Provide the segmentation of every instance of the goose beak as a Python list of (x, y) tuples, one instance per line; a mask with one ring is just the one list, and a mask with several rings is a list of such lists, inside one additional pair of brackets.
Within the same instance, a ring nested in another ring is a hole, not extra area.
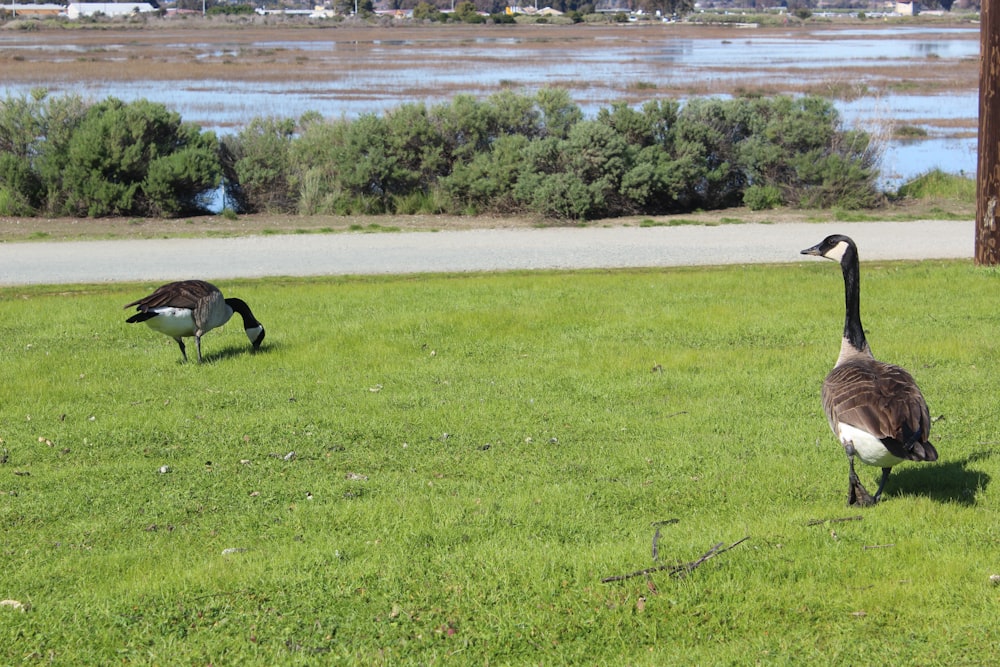
[(801, 250), (800, 254), (816, 256), (824, 256), (820, 249), (820, 243), (814, 246), (803, 250)]

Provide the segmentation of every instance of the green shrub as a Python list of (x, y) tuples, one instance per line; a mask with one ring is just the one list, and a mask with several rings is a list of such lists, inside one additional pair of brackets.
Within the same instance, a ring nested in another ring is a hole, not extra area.
[(415, 191), (407, 194), (394, 197), (391, 207), (394, 212), (401, 215), (432, 215), (446, 213), (450, 211), (447, 198), (440, 190), (429, 191)]
[(429, 3), (424, 1), (421, 1), (414, 7), (412, 16), (414, 20), (421, 21), (440, 21), (444, 20), (444, 15), (435, 7)]
[(288, 212), (294, 209), (295, 198), (291, 182), (290, 150), (296, 127), (293, 121), (283, 118), (254, 118), (240, 133), (223, 138), (220, 149), (222, 167), (225, 179), (225, 198), (227, 206), (244, 213), (267, 212)]
[(902, 139), (919, 139), (926, 138), (928, 134), (927, 130), (922, 127), (910, 125), (904, 125), (893, 128), (893, 136)]
[(627, 204), (620, 195), (622, 179), (631, 163), (631, 149), (624, 137), (605, 124), (598, 121), (583, 121), (573, 126), (567, 139), (548, 138), (532, 143), (514, 191), (515, 197), (530, 211), (547, 217), (575, 219), (590, 219), (624, 211)]
[(147, 214), (166, 215), (207, 212), (201, 198), (206, 191), (218, 184), (221, 173), (218, 157), (218, 145), (213, 133), (204, 133), (196, 126), (181, 121), (179, 114), (169, 111), (162, 105), (143, 100), (127, 104), (115, 98), (109, 98), (90, 107), (69, 141), (63, 183), (66, 193), (65, 214), (90, 216)]
[(452, 15), (455, 20), (465, 23), (476, 24), (484, 23), (486, 19), (478, 13), (475, 4), (469, 0), (465, 0), (456, 4)]
[(570, 129), (577, 123), (583, 120), (583, 113), (579, 106), (573, 101), (568, 91), (564, 89), (552, 88), (543, 88), (536, 93), (534, 98), (546, 136), (553, 136), (561, 138), (567, 137)]
[(740, 144), (750, 135), (749, 120), (749, 108), (745, 100), (694, 99), (681, 110), (674, 130), (675, 154), (687, 167), (688, 176), (678, 197), (685, 208), (692, 209), (724, 208), (739, 205), (748, 177), (741, 165)]
[(521, 207), (514, 196), (514, 191), (525, 155), (530, 143), (529, 139), (521, 135), (506, 135), (498, 138), (493, 144), (491, 150), (479, 153), (468, 163), (456, 163), (451, 174), (441, 180), (441, 186), (452, 201), (456, 202), (456, 210), (492, 211), (501, 214), (514, 213)]
[(916, 199), (943, 198), (956, 199), (967, 202), (976, 202), (976, 181), (962, 174), (951, 174), (938, 169), (933, 169), (909, 181), (901, 186), (898, 191), (898, 196)]
[(0, 184), (17, 196), (18, 207), (51, 213), (175, 215), (205, 211), (206, 195), (223, 177), (226, 206), (238, 212), (363, 213), (434, 210), (527, 213), (566, 219), (582, 219), (638, 213), (658, 214), (746, 205), (766, 207), (780, 201), (793, 206), (855, 208), (872, 206), (879, 198), (875, 185), (880, 147), (864, 132), (843, 130), (832, 102), (818, 98), (692, 99), (683, 105), (671, 100), (650, 101), (637, 108), (618, 101), (588, 121), (566, 91), (543, 89), (529, 96), (507, 88), (482, 101), (465, 94), (438, 105), (405, 104), (385, 114), (327, 121), (312, 112), (299, 119), (255, 118), (242, 131), (219, 141), (160, 106), (143, 101), (127, 105), (112, 98), (90, 108), (76, 100), (48, 101), (43, 93), (30, 99), (8, 100), (0, 110)]
[(752, 185), (745, 190), (743, 203), (746, 207), (756, 211), (776, 208), (780, 206), (784, 203), (780, 191), (776, 186), (770, 185)]
[(210, 16), (228, 15), (237, 16), (249, 16), (254, 14), (256, 8), (251, 4), (217, 4), (208, 8), (206, 13)]
[[(368, 202), (364, 208), (373, 213), (385, 212), (390, 196), (406, 192), (416, 177), (401, 160), (393, 148), (388, 121), (374, 114), (364, 114), (354, 121), (340, 124), (340, 132), (334, 145), (331, 157), (336, 167), (335, 172), (338, 184), (347, 196)], [(373, 200), (377, 200), (378, 204), (374, 205)]]
[(424, 103), (417, 104), (405, 104), (385, 114), (385, 129), (387, 140), (387, 151), (393, 156), (398, 169), (397, 176), (398, 182), (396, 194), (413, 189), (418, 190), (425, 190), (441, 175), (447, 172), (448, 162), (445, 152), (445, 143), (439, 127)]
[(21, 194), (15, 189), (0, 184), (0, 216), (10, 217), (21, 216), (29, 216), (34, 214), (34, 210)]
[(32, 168), (29, 160), (19, 157), (12, 153), (0, 153), (0, 188), (7, 196), (7, 201), (4, 210), (10, 210), (15, 207), (13, 202), (17, 202), (17, 213), (0, 213), (4, 215), (25, 215), (34, 210), (40, 205), (43, 199), (43, 186), (36, 171)]
[(880, 147), (871, 144), (870, 136), (863, 132), (841, 130), (837, 111), (829, 100), (814, 97), (798, 98), (779, 97), (744, 102), (749, 108), (750, 136), (740, 145), (740, 159), (753, 184), (776, 186), (781, 192), (783, 201), (793, 206), (820, 208), (835, 206), (849, 209), (864, 208), (874, 205), (878, 198), (876, 183)]
[(631, 145), (640, 147), (657, 146), (668, 152), (673, 150), (673, 140), (672, 131), (677, 122), (680, 105), (674, 101), (653, 101), (645, 103), (640, 110), (635, 110), (624, 102), (614, 103), (610, 109), (601, 109), (598, 113), (597, 120), (621, 135)]
[(86, 106), (79, 96), (49, 97), (47, 90), (38, 88), (31, 91), (28, 95), (0, 100), (0, 183), (5, 185), (22, 205), (34, 211), (59, 215), (66, 196), (62, 181), (66, 165), (69, 140), (86, 113)]

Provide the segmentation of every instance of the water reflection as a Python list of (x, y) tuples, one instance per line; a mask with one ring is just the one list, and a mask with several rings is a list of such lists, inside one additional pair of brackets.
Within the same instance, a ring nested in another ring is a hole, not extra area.
[(933, 138), (916, 141), (912, 140), (897, 140), (890, 143), (883, 157), (880, 182), (886, 190), (895, 190), (902, 184), (916, 176), (934, 168), (950, 173), (961, 174), (971, 177), (975, 176), (977, 165), (977, 140), (973, 138)]

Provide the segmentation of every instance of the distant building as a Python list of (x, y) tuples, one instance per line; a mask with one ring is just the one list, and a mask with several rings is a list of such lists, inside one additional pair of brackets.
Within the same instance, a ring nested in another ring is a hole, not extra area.
[(315, 5), (314, 10), (309, 15), (310, 18), (334, 18), (338, 13), (331, 7), (322, 5)]
[(509, 15), (523, 14), (529, 16), (562, 16), (563, 12), (554, 9), (550, 7), (545, 7), (541, 9), (531, 6), (524, 7), (517, 5), (510, 5), (505, 8), (505, 13)]
[(155, 3), (145, 2), (81, 2), (79, 3), (70, 3), (66, 11), (67, 16), (71, 19), (76, 19), (98, 15), (114, 17), (128, 16), (137, 13), (158, 12), (158, 7)]
[(49, 4), (4, 4), (0, 6), (0, 14), (6, 14), (15, 17), (25, 18), (30, 17), (36, 18), (41, 17), (49, 17), (58, 16), (65, 13), (66, 9), (65, 5)]
[(297, 16), (312, 16), (315, 10), (303, 9), (288, 9), (284, 8), (276, 9), (270, 9), (259, 7), (254, 10), (258, 14), (263, 16), (274, 15)]
[(919, 3), (914, 1), (908, 1), (898, 0), (895, 4), (895, 13), (905, 16), (916, 16), (919, 12)]

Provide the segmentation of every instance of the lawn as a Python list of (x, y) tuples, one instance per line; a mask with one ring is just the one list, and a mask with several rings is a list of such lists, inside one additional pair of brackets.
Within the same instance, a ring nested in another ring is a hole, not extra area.
[[(0, 605), (0, 664), (458, 664), (985, 664), (1000, 652), (1000, 590), (989, 577), (1000, 572), (1000, 503), (992, 481), (1000, 475), (996, 399), (999, 274), (964, 262), (862, 263), (862, 314), (876, 355), (911, 369), (930, 403), (938, 463), (901, 465), (892, 473), (883, 504), (863, 511), (846, 507), (847, 460), (826, 425), (819, 402), (820, 382), (839, 352), (844, 288), (838, 266), (816, 260), (794, 265), (659, 270), (224, 281), (219, 287), (248, 301), (269, 332), (260, 353), (252, 354), (237, 320), (203, 338), (206, 364), (182, 363), (175, 342), (140, 325), (125, 325), (122, 305), (150, 291), (152, 284), (0, 288), (0, 351), (4, 374), (0, 406), (0, 598), (21, 602)], [(729, 548), (680, 577), (668, 569), (611, 583), (603, 578), (696, 561), (719, 543)], [(862, 478), (873, 489), (879, 471), (863, 467)]]

